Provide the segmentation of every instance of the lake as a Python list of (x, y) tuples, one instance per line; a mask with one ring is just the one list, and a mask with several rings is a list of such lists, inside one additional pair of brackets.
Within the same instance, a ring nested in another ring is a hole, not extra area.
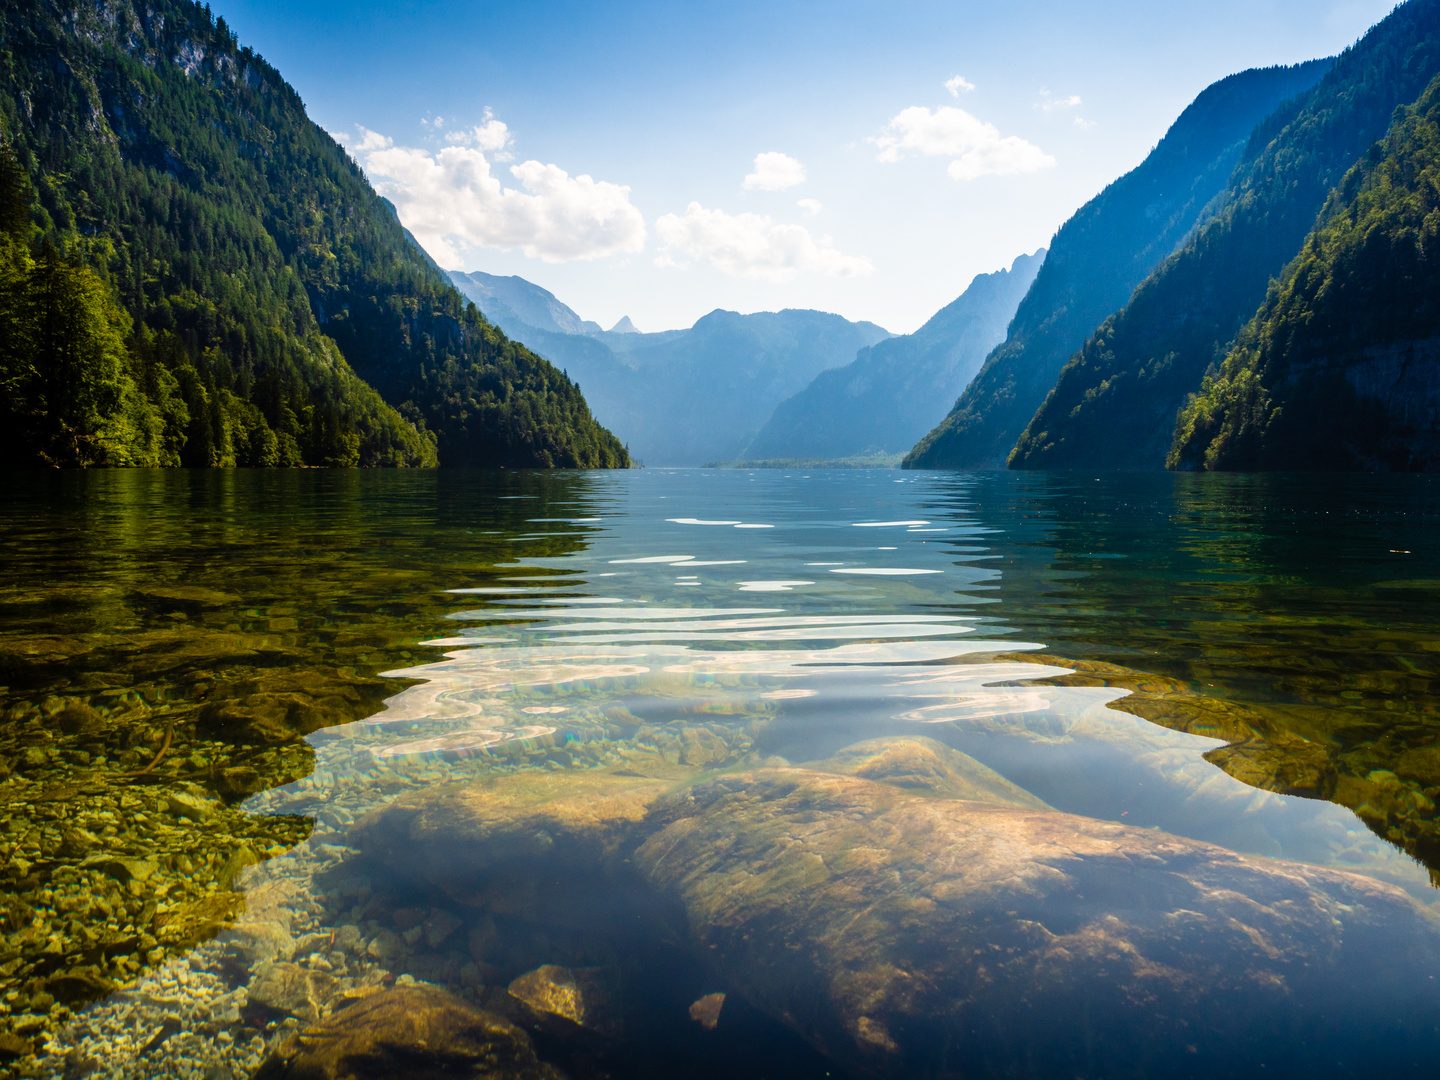
[(1436, 1049), (1440, 762), (1440, 481), (1425, 476), (1129, 475), (659, 469), (610, 473), (226, 471), (6, 475), (0, 524), (0, 918), (0, 1068), (35, 1076), (245, 1076), (298, 1074), (334, 1020), (407, 991), (427, 1009), (429, 986), (505, 1019), (524, 1048), (495, 1076), (1158, 1075), (1427, 1075)]

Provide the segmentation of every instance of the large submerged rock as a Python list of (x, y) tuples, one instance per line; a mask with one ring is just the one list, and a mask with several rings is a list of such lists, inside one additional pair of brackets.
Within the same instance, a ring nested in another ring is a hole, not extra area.
[(856, 1075), (934, 1077), (1353, 1076), (1421, 1074), (1440, 1049), (1440, 926), (1405, 893), (1369, 878), (1262, 858), (1147, 829), (1057, 812), (977, 762), (928, 739), (902, 738), (860, 744), (806, 768), (755, 768), (702, 779), (696, 771), (517, 772), (489, 783), (409, 795), (361, 823), (354, 843), (409, 882), (422, 882), (470, 905), (572, 928), (590, 942), (643, 923), (651, 937), (688, 937), (709, 988), (738, 995)]
[(727, 984), (842, 1064), (865, 1074), (916, 1076), (1381, 1075), (1386, 1067), (1410, 1073), (1438, 1049), (1440, 929), (1404, 892), (1366, 878), (1234, 853), (1171, 835), (1058, 813), (923, 797), (855, 777), (786, 768), (725, 776), (668, 797), (651, 814), (659, 828), (634, 855), (643, 878), (679, 899), (698, 938)]
[(418, 986), (378, 992), (305, 1029), (268, 1057), (256, 1074), (255, 1080), (564, 1080), (564, 1073), (539, 1060), (527, 1034), (508, 1020), (475, 1007), (435, 987)]

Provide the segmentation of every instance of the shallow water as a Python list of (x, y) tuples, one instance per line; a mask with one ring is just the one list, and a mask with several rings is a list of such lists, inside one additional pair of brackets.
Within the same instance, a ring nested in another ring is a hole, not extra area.
[[(1247, 853), (1357, 872), (1398, 886), (1428, 909), (1437, 901), (1440, 698), (1434, 673), (1440, 650), (1440, 486), (1427, 477), (1208, 477), (660, 470), (611, 474), (129, 473), (6, 477), (0, 544), (0, 749), (6, 949), (0, 972), (11, 1069), (49, 1075), (244, 1075), (284, 1037), (369, 987), (424, 980), (483, 1003), (536, 965), (679, 964), (655, 935), (599, 940), (566, 914), (483, 912), (358, 852), (352, 826), (391, 801), (461, 781), (655, 767), (688, 784), (726, 770), (815, 762), (865, 739), (923, 735), (963, 752), (1055, 811), (1149, 828)], [(723, 1050), (663, 1016), (669, 1002), (719, 989), (705, 972), (640, 982), (627, 1038), (606, 1067), (635, 1075), (816, 1074), (832, 1067), (792, 1031), (730, 991)], [(300, 998), (257, 985), (299, 968), (315, 973)], [(572, 1075), (586, 1066), (557, 1044)]]

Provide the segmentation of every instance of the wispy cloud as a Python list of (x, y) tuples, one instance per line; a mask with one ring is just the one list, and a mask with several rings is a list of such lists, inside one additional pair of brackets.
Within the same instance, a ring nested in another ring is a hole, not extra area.
[(496, 155), (512, 140), (507, 127), (487, 113), (485, 123), (464, 134), (464, 144), (450, 145), (436, 151), (395, 145), (391, 138), (361, 127), (350, 148), (379, 192), (394, 202), (401, 220), (441, 265), (459, 266), (465, 250), (484, 248), (518, 249), (528, 256), (551, 262), (594, 259), (611, 254), (642, 251), (647, 236), (643, 215), (629, 202), (629, 187), (569, 173), (556, 165), (529, 160), (508, 169), (519, 186), (507, 187), (492, 172), (486, 151)]
[(969, 92), (975, 90), (975, 85), (962, 76), (957, 74), (943, 84), (953, 98), (958, 98), (961, 92)]
[(1016, 136), (1002, 136), (996, 127), (957, 107), (943, 106), (933, 110), (923, 106), (914, 106), (901, 111), (887, 124), (887, 133), (868, 140), (881, 149), (877, 160), (896, 163), (909, 151), (928, 156), (947, 156), (953, 159), (947, 169), (948, 175), (957, 180), (969, 180), (988, 175), (1011, 175), (1033, 173), (1055, 167), (1055, 159), (1036, 146)]
[(684, 215), (668, 214), (656, 220), (656, 231), (664, 250), (655, 263), (662, 266), (683, 266), (676, 256), (704, 261), (728, 275), (777, 282), (785, 282), (805, 272), (840, 278), (869, 275), (874, 269), (868, 258), (847, 255), (837, 250), (828, 237), (814, 238), (804, 226), (776, 223), (769, 216), (750, 213), (732, 215), (718, 209), (708, 210), (697, 202), (691, 202)]
[(743, 187), (747, 190), (780, 191), (799, 185), (806, 180), (805, 167), (796, 159), (780, 152), (765, 152), (757, 155), (754, 160), (754, 171), (744, 178)]
[(823, 206), (820, 201), (813, 198), (803, 198), (798, 200), (797, 204), (808, 216), (816, 216), (822, 211)]
[(1055, 96), (1047, 89), (1040, 90), (1040, 100), (1036, 103), (1036, 107), (1047, 113), (1057, 110), (1074, 108), (1082, 105), (1082, 99), (1076, 94), (1060, 97)]

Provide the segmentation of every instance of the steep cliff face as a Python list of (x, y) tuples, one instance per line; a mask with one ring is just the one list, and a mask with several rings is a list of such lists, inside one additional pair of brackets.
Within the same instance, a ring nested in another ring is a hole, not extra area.
[(1440, 80), (1438, 76), (1417, 104), (1397, 114), (1386, 137), (1367, 152), (1332, 195), (1318, 225), (1242, 334), (1218, 373), (1207, 378), (1180, 414), (1168, 465), (1188, 469), (1353, 469), (1432, 470), (1440, 467)]
[(747, 450), (746, 458), (840, 458), (874, 453), (903, 454), (941, 418), (943, 410), (970, 381), (988, 353), (1003, 337), (1019, 302), (1033, 281), (1046, 254), (1044, 250), (1018, 257), (1010, 268), (977, 276), (963, 294), (913, 334), (891, 338), (861, 350), (852, 364), (822, 372), (803, 391), (781, 402)]
[(1124, 305), (1137, 285), (1187, 236), (1225, 186), (1255, 125), (1284, 101), (1311, 88), (1333, 61), (1320, 60), (1294, 66), (1248, 70), (1212, 84), (1185, 110), (1145, 161), (1090, 201), (1059, 229), (1033, 285), (1020, 305), (1005, 341), (995, 349), (941, 424), (916, 445), (904, 464), (919, 468), (1002, 468), (1018, 437), (1055, 382), (1061, 368), (1103, 320)]
[(1130, 303), (1102, 325), (1068, 364), (1016, 445), (1009, 464), (1017, 468), (1163, 469), (1178, 413), (1210, 365), (1222, 360), (1235, 337), (1265, 299), (1270, 278), (1280, 274), (1301, 248), (1334, 186), (1388, 127), (1395, 108), (1417, 100), (1440, 67), (1440, 0), (1408, 0), (1347, 51), (1307, 96), (1280, 109), (1255, 130), (1218, 213), (1137, 289)]

